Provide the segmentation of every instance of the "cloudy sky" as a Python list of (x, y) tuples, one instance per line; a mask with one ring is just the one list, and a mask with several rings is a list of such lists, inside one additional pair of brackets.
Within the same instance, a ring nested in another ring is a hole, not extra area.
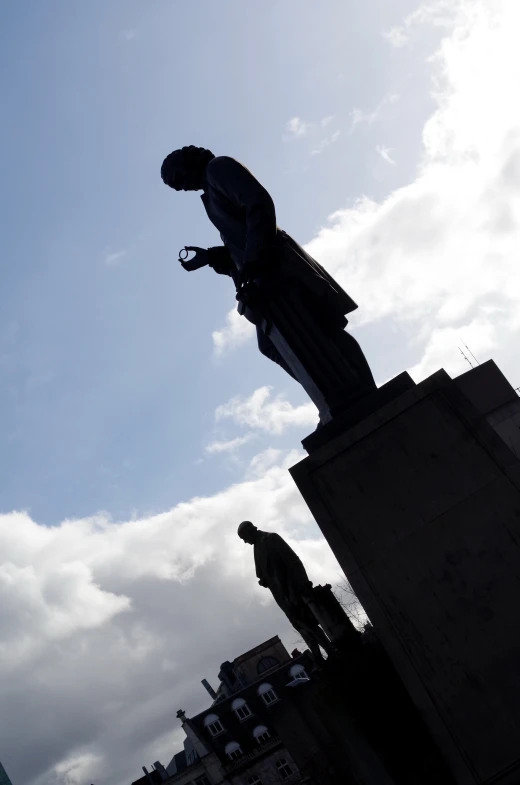
[(219, 242), (195, 194), (174, 194), (159, 181), (160, 162), (170, 150), (191, 142), (236, 157), (252, 169), (276, 201), (278, 222), (332, 272), (361, 306), (350, 321), (380, 384), (407, 368), (418, 381), (443, 366), (454, 376), (469, 368), (458, 348), (467, 344), (480, 361), (493, 357), (514, 385), (519, 387), (520, 289), (520, 138), (519, 0), (327, 0), (264, 0), (260, 3), (114, 0), (21, 0), (2, 9), (0, 78), (3, 96), (1, 206), (0, 381), (0, 758), (16, 785), (127, 785), (157, 758), (166, 764), (182, 742), (175, 711), (199, 712), (207, 702), (199, 679), (215, 680), (220, 663), (278, 632), (289, 647), (298, 639), (254, 579), (251, 551), (235, 537), (236, 526), (244, 517), (285, 535), (304, 559), (314, 581), (339, 581), (339, 569), (286, 472), (301, 457), (300, 440), (316, 427), (316, 411), (293, 381), (257, 352), (251, 330), (235, 315), (231, 283), (207, 270), (187, 275), (176, 262), (179, 247)]

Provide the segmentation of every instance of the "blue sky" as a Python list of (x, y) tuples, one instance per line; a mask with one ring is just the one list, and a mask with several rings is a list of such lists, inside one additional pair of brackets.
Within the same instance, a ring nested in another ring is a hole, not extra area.
[[(274, 196), (279, 223), (325, 265), (361, 306), (350, 321), (380, 384), (407, 368), (418, 381), (443, 366), (454, 376), (468, 368), (458, 349), (463, 339), (481, 361), (493, 357), (516, 387), (519, 383), (520, 287), (517, 258), (520, 235), (520, 120), (516, 99), (520, 62), (515, 34), (520, 20), (518, 0), (369, 0), (365, 2), (290, 0), (191, 2), (180, 0), (19, 1), (3, 8), (0, 51), (3, 104), (0, 254), (0, 686), (0, 757), (14, 782), (34, 785), (127, 784), (155, 759), (167, 763), (183, 740), (174, 713), (181, 706), (191, 715), (205, 707), (199, 679), (214, 678), (218, 664), (278, 632), (289, 646), (296, 642), (282, 615), (255, 581), (251, 553), (235, 536), (237, 522), (247, 517), (284, 535), (302, 556), (314, 581), (339, 581), (338, 567), (286, 472), (301, 457), (300, 440), (314, 429), (318, 416), (297, 384), (258, 353), (247, 324), (236, 317), (231, 283), (207, 270), (187, 275), (175, 261), (184, 244), (213, 245), (219, 241), (195, 194), (177, 194), (163, 186), (158, 172), (164, 155), (183, 144), (201, 145), (243, 161)], [(52, 706), (52, 724), (38, 721)]]
[[(408, 59), (383, 46), (381, 31), (397, 23), (413, 2), (375, 2), (369, 15), (354, 4), (334, 1), (321, 10), (313, 2), (266, 2), (256, 8), (239, 2), (194, 4), (171, 2), (126, 2), (22, 3), (4, 10), (2, 50), (2, 95), (7, 96), (1, 133), (4, 153), (2, 207), (6, 228), (2, 234), (2, 276), (0, 330), (3, 381), (0, 390), (2, 427), (0, 509), (26, 509), (48, 524), (106, 509), (116, 516), (161, 509), (187, 495), (215, 490), (226, 480), (230, 465), (193, 466), (203, 452), (215, 407), (235, 394), (247, 394), (264, 383), (289, 391), (295, 403), (305, 400), (297, 387), (250, 346), (216, 365), (211, 363), (211, 335), (234, 303), (231, 286), (207, 271), (189, 277), (176, 265), (177, 250), (186, 243), (216, 244), (218, 239), (196, 196), (167, 192), (157, 174), (164, 154), (185, 143), (199, 144), (243, 160), (268, 187), (276, 201), (279, 223), (303, 242), (311, 240), (330, 213), (364, 193), (378, 199), (412, 172), (417, 160), (400, 134), (396, 104), (384, 107), (385, 133), (375, 124), (349, 133), (354, 108), (370, 113), (388, 96), (405, 88), (413, 111), (416, 151), (421, 121), (430, 104)], [(333, 116), (329, 128), (289, 143), (281, 138), (287, 121), (304, 110), (309, 123)], [(404, 165), (397, 171), (374, 159), (374, 147), (381, 142), (406, 152)], [(321, 154), (309, 157), (309, 148), (341, 128), (342, 136)], [(378, 370), (377, 352), (370, 346), (373, 365)], [(394, 371), (380, 362), (382, 373)]]

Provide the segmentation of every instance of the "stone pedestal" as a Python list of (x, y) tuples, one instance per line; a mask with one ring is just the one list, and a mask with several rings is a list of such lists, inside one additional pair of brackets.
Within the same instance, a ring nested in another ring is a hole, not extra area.
[(294, 479), (368, 615), (381, 642), (449, 766), (458, 785), (492, 784), (519, 785), (520, 776), (520, 463), (514, 451), (520, 401), (493, 362), (453, 380), (442, 370), (331, 437), (291, 470)]
[(361, 634), (357, 631), (333, 593), (331, 585), (327, 584), (323, 586), (319, 585), (314, 587), (311, 595), (305, 599), (314, 616), (332, 643), (344, 651), (348, 652), (359, 647), (361, 640)]

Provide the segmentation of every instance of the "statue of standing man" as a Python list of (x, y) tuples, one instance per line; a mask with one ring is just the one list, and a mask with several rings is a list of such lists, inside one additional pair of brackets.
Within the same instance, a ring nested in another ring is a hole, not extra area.
[(306, 600), (312, 600), (313, 586), (307, 575), (304, 565), (296, 554), (280, 535), (259, 530), (251, 521), (243, 521), (238, 528), (238, 536), (245, 542), (254, 546), (254, 555), (256, 572), (260, 585), (270, 590), (276, 602), (295, 629), (301, 636), (309, 648), (316, 663), (322, 663), (324, 659), (320, 650), (320, 645), (328, 655), (333, 654), (336, 650), (319, 625)]
[(163, 162), (161, 172), (164, 183), (176, 191), (202, 191), (201, 199), (209, 219), (220, 233), (223, 245), (207, 249), (187, 245), (184, 251), (195, 251), (195, 258), (180, 260), (184, 269), (190, 272), (210, 265), (217, 273), (230, 276), (235, 284), (239, 312), (256, 326), (259, 350), (300, 382), (318, 408), (321, 423), (325, 424), (358, 400), (375, 390), (374, 379), (364, 355), (355, 339), (345, 331), (346, 315), (357, 308), (356, 303), (322, 267), (291, 237), (277, 226), (274, 204), (268, 192), (244, 166), (234, 159), (226, 156), (215, 157), (209, 150), (192, 146), (173, 151)]

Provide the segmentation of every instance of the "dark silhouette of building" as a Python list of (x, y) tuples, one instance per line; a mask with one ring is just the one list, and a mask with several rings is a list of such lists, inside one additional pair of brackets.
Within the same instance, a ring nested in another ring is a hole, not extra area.
[(308, 685), (313, 678), (313, 661), (309, 651), (302, 653), (296, 649), (291, 656), (277, 635), (231, 661), (223, 662), (219, 674), (219, 686), (215, 691), (204, 678), (203, 683), (211, 698), (211, 703), (205, 711), (189, 718), (182, 709), (177, 715), (186, 734), (184, 749), (175, 755), (166, 767), (158, 762), (132, 785), (184, 784), (205, 785), (228, 782), (238, 785), (265, 785), (269, 783), (295, 783), (304, 781), (295, 757), (280, 735), (279, 728), (294, 720), (292, 706), (298, 691)]
[(205, 678), (202, 682), (212, 699), (206, 710), (189, 718), (182, 709), (177, 713), (186, 734), (184, 749), (175, 755), (166, 767), (159, 762), (131, 785), (216, 785), (221, 782), (236, 785), (268, 785), (305, 782), (309, 785), (444, 785), (453, 785), (453, 781), (432, 739), (370, 625), (362, 635), (362, 643), (350, 651), (328, 659), (324, 668), (316, 669), (310, 652), (294, 650), (291, 656), (276, 636), (220, 667), (218, 688), (214, 690)]
[(1, 762), (0, 763), (0, 785), (12, 785), (11, 781)]

